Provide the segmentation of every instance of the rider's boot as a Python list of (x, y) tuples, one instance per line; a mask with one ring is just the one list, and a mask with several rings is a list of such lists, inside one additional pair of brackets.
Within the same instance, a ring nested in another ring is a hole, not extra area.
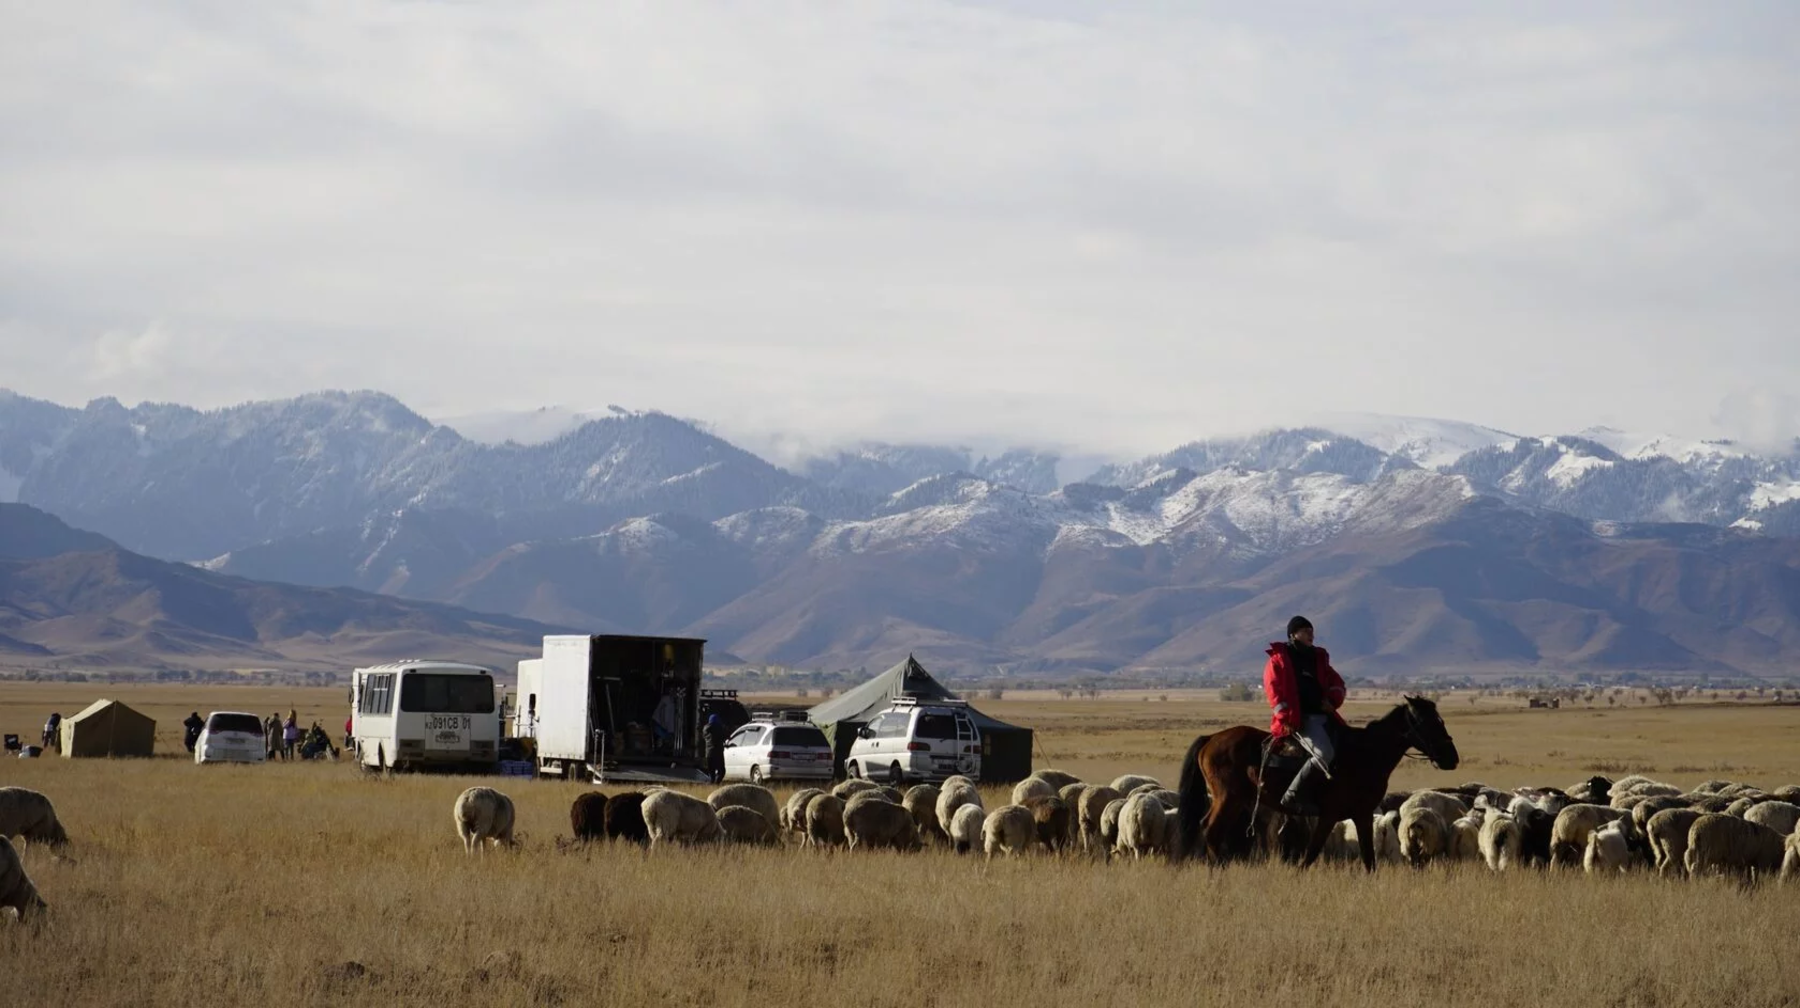
[(1317, 816), (1320, 811), (1315, 796), (1314, 780), (1320, 773), (1316, 760), (1309, 759), (1294, 777), (1281, 800), (1281, 807), (1284, 812), (1297, 816)]

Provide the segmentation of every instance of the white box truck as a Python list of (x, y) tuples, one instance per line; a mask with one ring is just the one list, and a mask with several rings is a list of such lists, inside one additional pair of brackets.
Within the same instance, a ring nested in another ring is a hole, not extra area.
[(597, 782), (706, 782), (699, 719), (704, 640), (684, 638), (616, 635), (558, 635), (544, 637), (542, 658), (520, 661), (514, 721), (514, 733), (534, 746), (538, 774)]

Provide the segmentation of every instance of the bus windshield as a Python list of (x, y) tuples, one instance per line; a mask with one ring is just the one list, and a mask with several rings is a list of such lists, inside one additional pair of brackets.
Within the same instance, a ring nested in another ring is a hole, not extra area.
[(495, 711), (493, 679), (485, 674), (407, 673), (402, 680), (400, 695), (400, 709), (409, 712), (486, 714)]

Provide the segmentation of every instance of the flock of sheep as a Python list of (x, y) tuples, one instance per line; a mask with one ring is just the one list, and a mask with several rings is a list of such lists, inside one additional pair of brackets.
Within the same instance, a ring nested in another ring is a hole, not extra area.
[[(1178, 796), (1151, 778), (1127, 774), (1105, 786), (1087, 785), (1068, 773), (1045, 769), (1014, 786), (1011, 803), (988, 812), (973, 780), (953, 775), (940, 785), (920, 784), (904, 792), (863, 780), (846, 780), (830, 790), (803, 788), (782, 804), (769, 789), (751, 783), (722, 786), (704, 800), (660, 786), (608, 796), (596, 791), (582, 794), (570, 805), (571, 829), (576, 843), (611, 838), (649, 845), (723, 842), (774, 846), (790, 838), (801, 846), (917, 850), (928, 840), (963, 853), (1021, 855), (1039, 845), (1054, 851), (1078, 849), (1143, 857), (1150, 854), (1176, 855)], [(452, 811), (457, 832), (467, 852), (486, 842), (511, 846), (515, 814), (510, 798), (491, 787), (473, 787), (460, 794)]]
[[(1528, 865), (1579, 868), (1594, 874), (1646, 869), (1668, 876), (1726, 873), (1748, 878), (1771, 875), (1800, 876), (1800, 784), (1766, 791), (1748, 784), (1712, 779), (1689, 791), (1636, 774), (1616, 781), (1597, 776), (1568, 789), (1524, 787), (1508, 793), (1474, 783), (1456, 788), (1387, 795), (1373, 827), (1377, 854), (1387, 860), (1422, 865), (1433, 860), (1478, 861), (1497, 871)], [(1346, 860), (1354, 858), (1358, 840), (1351, 825), (1338, 824), (1325, 856)]]
[[(859, 779), (795, 792), (784, 804), (762, 786), (738, 783), (719, 788), (704, 800), (663, 787), (617, 794), (583, 793), (570, 806), (574, 842), (613, 839), (648, 845), (726, 843), (773, 845), (789, 840), (801, 846), (917, 850), (928, 840), (960, 853), (1017, 856), (1035, 848), (1179, 860), (1185, 853), (1179, 814), (1180, 797), (1149, 776), (1125, 775), (1106, 785), (1089, 785), (1062, 771), (1042, 770), (1013, 787), (1010, 803), (988, 811), (974, 782), (962, 776), (901, 791)], [(1599, 873), (1643, 868), (1668, 875), (1728, 873), (1748, 877), (1800, 874), (1800, 784), (1768, 791), (1733, 781), (1711, 780), (1690, 792), (1640, 775), (1614, 781), (1599, 776), (1569, 788), (1541, 787), (1504, 791), (1480, 784), (1386, 795), (1373, 827), (1378, 859), (1420, 867), (1435, 861), (1479, 863), (1497, 871), (1537, 865)], [(511, 845), (514, 813), (509, 797), (489, 787), (475, 787), (458, 796), (454, 812), (458, 835), (469, 852), (485, 841)], [(1359, 845), (1352, 823), (1338, 823), (1324, 855), (1331, 860), (1355, 862)], [(1310, 822), (1282, 829), (1277, 819), (1264, 846), (1282, 852), (1286, 839), (1310, 834)]]
[[(962, 775), (901, 791), (859, 779), (795, 792), (784, 804), (758, 784), (727, 784), (703, 799), (661, 787), (610, 795), (587, 791), (570, 808), (573, 841), (620, 840), (646, 845), (728, 843), (774, 845), (790, 840), (802, 846), (918, 850), (927, 840), (960, 853), (1017, 856), (1038, 848), (1178, 860), (1186, 854), (1179, 817), (1180, 796), (1149, 777), (1126, 774), (1105, 785), (1089, 785), (1062, 771), (1042, 770), (1014, 786), (1010, 803), (988, 811), (974, 782)], [(1479, 783), (1386, 795), (1372, 827), (1378, 859), (1420, 867), (1435, 861), (1482, 863), (1496, 872), (1537, 865), (1602, 873), (1650, 869), (1665, 875), (1800, 876), (1800, 784), (1769, 790), (1726, 780), (1710, 780), (1689, 791), (1635, 774), (1616, 781), (1597, 776), (1567, 789), (1540, 787), (1503, 791)], [(23, 918), (48, 908), (18, 859), (14, 839), (61, 849), (70, 839), (47, 796), (22, 787), (0, 787), (0, 915)], [(456, 833), (470, 854), (485, 844), (514, 846), (515, 805), (505, 793), (482, 785), (459, 794), (453, 810)], [(1352, 823), (1338, 823), (1324, 856), (1346, 863), (1358, 859), (1359, 843)], [(1310, 834), (1310, 822), (1290, 831), (1277, 826), (1265, 840), (1266, 849), (1292, 853), (1285, 839)]]

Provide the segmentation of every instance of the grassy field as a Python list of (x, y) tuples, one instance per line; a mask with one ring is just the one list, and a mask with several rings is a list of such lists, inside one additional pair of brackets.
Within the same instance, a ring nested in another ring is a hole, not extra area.
[[(56, 911), (45, 927), (0, 929), (0, 988), (14, 1004), (28, 991), (73, 1005), (236, 1003), (425, 1004), (961, 1005), (1209, 1003), (1231, 997), (1304, 1004), (1540, 1004), (1553, 1000), (1603, 1005), (1793, 1005), (1800, 996), (1800, 892), (1780, 885), (1745, 891), (1726, 883), (1385, 868), (1372, 877), (1334, 867), (1305, 875), (1276, 865), (1223, 870), (1038, 857), (989, 865), (931, 849), (914, 856), (741, 849), (556, 851), (577, 785), (513, 780), (497, 782), (519, 805), (522, 850), (465, 859), (453, 834), (449, 810), (466, 777), (362, 778), (344, 763), (202, 768), (175, 756), (139, 761), (4, 761), (0, 780), (51, 794), (75, 839), (66, 861), (27, 847), (25, 864)], [(1480, 779), (1499, 786), (1572, 782), (1595, 772), (1646, 772), (1685, 786), (1716, 775), (1772, 785), (1800, 779), (1800, 707), (1705, 705), (1539, 710), (1447, 698), (1442, 707), (1465, 761), (1453, 775), (1409, 764), (1396, 779), (1406, 787)], [(1176, 759), (1197, 731), (1263, 719), (1261, 707), (1174, 695), (1076, 700), (1026, 697), (981, 704), (997, 716), (1039, 729), (1040, 761), (1096, 779), (1136, 770), (1174, 781)], [(159, 719), (159, 749), (179, 752), (179, 721), (192, 709), (289, 710), (342, 727), (342, 691), (112, 687), (110, 693)], [(0, 730), (33, 736), (50, 708), (71, 714), (97, 695), (81, 684), (0, 685)], [(1386, 706), (1361, 702), (1355, 718)]]

